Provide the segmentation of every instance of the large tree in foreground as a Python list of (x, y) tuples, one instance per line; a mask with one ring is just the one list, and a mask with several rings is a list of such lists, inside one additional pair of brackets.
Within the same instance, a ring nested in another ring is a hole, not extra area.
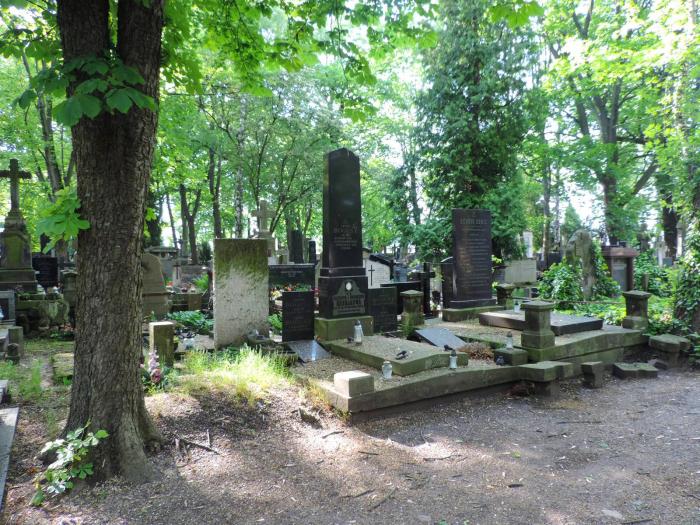
[[(71, 128), (78, 176), (78, 194), (82, 204), (81, 214), (91, 225), (79, 235), (77, 322), (75, 364), (68, 429), (77, 428), (90, 421), (94, 427), (109, 430), (110, 437), (96, 452), (95, 463), (104, 477), (118, 472), (134, 480), (146, 477), (148, 465), (144, 453), (144, 444), (158, 439), (158, 434), (146, 411), (139, 371), (141, 352), (141, 306), (142, 273), (140, 269), (146, 192), (155, 143), (157, 112), (145, 106), (123, 107), (128, 111), (103, 111), (94, 118), (82, 118)], [(117, 7), (116, 40), (112, 39), (109, 0), (63, 0), (58, 3), (57, 16), (65, 65), (89, 59), (108, 67), (121, 62), (141, 75), (143, 81), (131, 89), (157, 100), (160, 74), (161, 38), (164, 23), (163, 0), (140, 1), (120, 0)], [(73, 95), (89, 73), (79, 68), (68, 90)]]
[[(366, 37), (374, 52), (384, 53), (411, 34), (414, 42), (423, 33), (412, 22), (414, 8), (429, 1), (415, 0), (409, 2), (377, 1), (369, 3), (270, 0), (253, 3), (237, 0), (201, 2), (194, 18), (189, 0), (58, 0), (56, 14), (63, 57), (58, 66), (41, 77), (47, 82), (35, 89), (67, 88), (68, 99), (56, 110), (57, 117), (71, 127), (82, 216), (91, 225), (79, 234), (77, 325), (74, 373), (68, 431), (90, 422), (93, 428), (106, 429), (111, 436), (95, 451), (94, 463), (99, 478), (117, 474), (136, 481), (148, 477), (149, 469), (143, 446), (160, 439), (146, 411), (139, 375), (142, 277), (140, 264), (147, 189), (156, 138), (159, 79), (162, 72), (169, 81), (187, 85), (196, 75), (195, 35), (208, 32), (207, 42), (220, 50), (225, 61), (238, 72), (245, 86), (260, 89), (260, 65), (267, 63), (294, 70), (314, 61), (316, 52), (334, 53), (342, 64), (347, 79), (366, 83), (374, 80), (360, 49), (346, 39), (352, 26), (370, 27)], [(36, 16), (54, 17), (53, 4)]]

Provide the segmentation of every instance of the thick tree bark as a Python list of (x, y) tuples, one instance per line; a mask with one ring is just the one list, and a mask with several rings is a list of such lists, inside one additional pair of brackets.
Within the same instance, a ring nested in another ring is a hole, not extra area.
[[(77, 172), (78, 194), (82, 204), (81, 215), (90, 222), (90, 228), (79, 233), (79, 246), (76, 318), (75, 360), (70, 409), (66, 430), (71, 430), (90, 421), (92, 429), (106, 429), (110, 436), (95, 450), (93, 458), (97, 480), (119, 474), (130, 480), (139, 481), (149, 477), (153, 470), (145, 456), (144, 445), (161, 439), (145, 408), (139, 367), (141, 358), (142, 288), (141, 258), (146, 195), (155, 141), (158, 113), (133, 107), (127, 114), (103, 113), (94, 119), (82, 118), (72, 129)], [(158, 95), (163, 18), (163, 0), (150, 0), (147, 5), (137, 0), (119, 0), (115, 27), (110, 24), (110, 1), (59, 0), (57, 14), (65, 62), (77, 57), (100, 56), (111, 47), (110, 30), (117, 30), (116, 52), (126, 65), (136, 68), (145, 79), (142, 91), (156, 99)]]

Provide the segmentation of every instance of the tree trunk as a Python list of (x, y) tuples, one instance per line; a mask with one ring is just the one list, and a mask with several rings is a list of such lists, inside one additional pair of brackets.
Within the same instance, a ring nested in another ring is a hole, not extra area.
[(147, 195), (147, 207), (151, 208), (155, 213), (155, 217), (146, 221), (146, 229), (148, 233), (147, 246), (162, 246), (162, 232), (160, 212), (160, 204), (154, 192), (149, 188)]
[(409, 197), (412, 209), (412, 215), (415, 225), (421, 225), (421, 210), (418, 201), (417, 180), (415, 163), (412, 159), (408, 167), (409, 183), (410, 183), (409, 190)]
[(183, 243), (186, 238), (189, 244), (191, 261), (193, 265), (199, 264), (199, 256), (197, 247), (195, 221), (199, 209), (201, 197), (201, 189), (197, 190), (194, 204), (191, 208), (187, 199), (187, 191), (184, 184), (180, 184), (179, 189), (181, 204), (181, 210), (183, 226)]
[(220, 204), (221, 164), (222, 160), (220, 151), (217, 153), (213, 147), (209, 147), (208, 154), (209, 152), (208, 176), (209, 190), (211, 195), (212, 201), (213, 225), (215, 238), (223, 238), (222, 224)]
[(170, 197), (167, 193), (165, 196), (165, 201), (169, 216), (169, 220), (170, 224), (173, 244), (176, 249), (178, 245), (177, 230), (175, 226), (174, 217), (172, 210), (172, 206), (171, 204)]
[[(118, 474), (133, 482), (149, 478), (153, 471), (144, 453), (144, 445), (157, 441), (160, 437), (145, 408), (139, 367), (141, 358), (142, 290), (141, 257), (146, 196), (155, 142), (158, 113), (134, 107), (127, 113), (103, 113), (94, 119), (84, 117), (71, 129), (76, 159), (78, 195), (81, 201), (81, 215), (90, 222), (90, 228), (79, 233), (79, 243), (74, 374), (72, 384), (70, 410), (65, 431), (71, 430), (90, 422), (92, 429), (106, 429), (110, 436), (92, 453), (97, 480)], [(158, 95), (163, 17), (163, 0), (151, 0), (147, 3), (135, 0), (119, 0), (114, 27), (110, 22), (110, 1), (59, 0), (57, 14), (65, 63), (77, 57), (100, 56), (111, 47), (110, 31), (116, 30), (117, 38), (116, 52), (126, 65), (136, 68), (144, 78), (143, 92), (156, 99)]]
[(244, 133), (245, 129), (246, 103), (245, 99), (241, 100), (241, 112), (239, 124), (239, 128), (237, 134), (236, 139), (238, 155), (238, 164), (235, 183), (234, 197), (235, 213), (235, 238), (243, 238), (243, 230), (244, 226), (243, 221), (244, 177), (242, 161), (243, 155), (243, 146), (245, 137)]

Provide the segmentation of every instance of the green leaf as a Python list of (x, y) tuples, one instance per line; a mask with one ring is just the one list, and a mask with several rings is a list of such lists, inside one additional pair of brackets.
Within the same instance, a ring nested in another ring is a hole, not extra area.
[(80, 119), (83, 115), (83, 109), (79, 101), (75, 97), (71, 97), (66, 100), (58, 104), (54, 109), (54, 117), (56, 121), (70, 127), (74, 126)]
[(108, 107), (113, 110), (115, 109), (125, 114), (129, 111), (133, 104), (132, 100), (129, 96), (125, 88), (121, 88), (119, 89), (115, 89), (107, 93), (106, 102)]
[(26, 89), (14, 102), (23, 109), (29, 108), (29, 106), (37, 97), (36, 91), (32, 89)]

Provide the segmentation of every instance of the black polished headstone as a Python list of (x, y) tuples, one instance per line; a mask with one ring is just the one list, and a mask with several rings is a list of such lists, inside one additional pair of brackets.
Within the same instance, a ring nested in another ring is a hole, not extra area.
[(290, 239), (289, 254), (290, 262), (297, 264), (304, 263), (303, 250), (303, 236), (301, 231), (297, 229), (291, 231)]
[(363, 316), (367, 314), (367, 300), (368, 280), (363, 266), (360, 180), (359, 158), (350, 151), (344, 148), (326, 154), (323, 196), (323, 244), (322, 265), (318, 282), (319, 294), (319, 313), (322, 318), (335, 318)]
[(312, 240), (311, 240), (309, 241), (308, 242), (308, 262), (309, 264), (313, 264), (314, 266), (317, 264), (318, 260), (316, 252), (316, 242)]
[(397, 292), (395, 287), (384, 287), (380, 288), (368, 289), (368, 313), (374, 318), (373, 327), (374, 333), (388, 332), (396, 330), (398, 326), (397, 315)]
[(492, 280), (492, 266), (491, 255), (492, 251), (491, 234), (491, 214), (489, 210), (467, 209), (453, 209), (453, 256), (454, 280), (455, 284), (454, 297), (451, 303), (451, 308), (462, 308), (483, 306), (495, 304), (492, 294), (491, 284)]
[(271, 265), (268, 267), (269, 273), (269, 287), (277, 287), (295, 285), (305, 285), (313, 288), (315, 285), (315, 267), (311, 264), (289, 264), (285, 265)]
[(453, 260), (451, 256), (442, 260), (440, 264), (442, 279), (442, 300), (443, 308), (449, 308), (454, 295), (453, 265)]
[(38, 272), (37, 277), (37, 281), (47, 290), (50, 288), (58, 286), (59, 282), (59, 274), (58, 259), (54, 257), (42, 255), (32, 256), (32, 265), (34, 270)]
[(315, 299), (313, 291), (294, 291), (292, 292), (283, 292), (282, 297), (282, 341), (290, 341), (314, 339), (314, 315)]
[[(364, 275), (362, 245), (361, 199), (359, 158), (347, 149), (343, 148), (326, 154), (326, 166), (323, 191), (323, 248), (322, 275)], [(353, 273), (347, 273), (349, 268)]]

